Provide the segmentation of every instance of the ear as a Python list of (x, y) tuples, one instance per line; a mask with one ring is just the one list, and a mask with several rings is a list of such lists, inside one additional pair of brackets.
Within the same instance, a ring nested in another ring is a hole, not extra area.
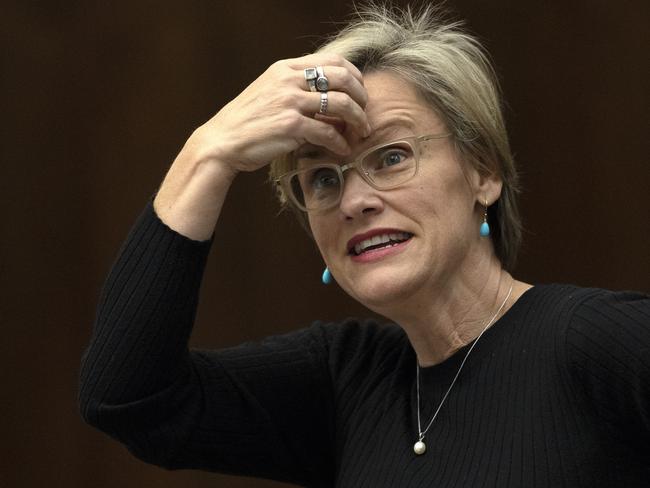
[(472, 171), (471, 184), (475, 199), (481, 206), (485, 206), (486, 200), (488, 205), (491, 205), (498, 200), (501, 194), (502, 186), (502, 179), (495, 173), (482, 173), (476, 170)]

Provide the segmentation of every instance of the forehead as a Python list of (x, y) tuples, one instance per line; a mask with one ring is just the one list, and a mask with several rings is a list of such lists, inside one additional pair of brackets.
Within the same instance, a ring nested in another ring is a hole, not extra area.
[[(371, 134), (367, 139), (359, 140), (349, 127), (339, 126), (357, 154), (371, 147), (402, 137), (441, 133), (446, 132), (445, 124), (418, 91), (413, 84), (397, 74), (385, 71), (372, 71), (363, 75), (364, 85), (368, 93), (368, 102), (365, 109), (369, 122), (373, 130)], [(294, 158), (290, 161), (290, 168), (295, 168), (301, 154), (317, 147), (307, 143), (293, 153)]]
[(364, 75), (364, 84), (368, 93), (368, 102), (366, 108), (366, 113), (373, 130), (372, 136), (383, 136), (389, 133), (394, 133), (402, 129), (409, 129), (412, 135), (421, 135), (425, 133), (435, 133), (444, 131), (444, 124), (429, 104), (420, 94), (413, 84), (396, 74), (386, 71), (375, 71)]

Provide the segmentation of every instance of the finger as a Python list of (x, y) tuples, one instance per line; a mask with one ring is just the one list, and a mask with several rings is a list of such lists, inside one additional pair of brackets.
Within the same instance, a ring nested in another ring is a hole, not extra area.
[(298, 141), (300, 145), (308, 143), (318, 146), (324, 147), (334, 153), (341, 155), (350, 155), (351, 149), (345, 137), (339, 132), (335, 126), (322, 120), (318, 120), (308, 117), (303, 117), (301, 130), (302, 138)]
[[(343, 92), (333, 91), (328, 91), (327, 94), (328, 101), (325, 115), (338, 117), (344, 121), (346, 125), (350, 126), (362, 137), (366, 137), (370, 134), (371, 130), (366, 114), (360, 105), (347, 94)], [(302, 113), (309, 114), (321, 113), (321, 93), (307, 93)]]
[[(337, 91), (346, 93), (359, 105), (364, 109), (368, 100), (368, 95), (366, 89), (359, 81), (348, 69), (341, 67), (331, 66), (323, 66), (323, 74), (327, 77), (330, 91)], [(304, 75), (302, 72), (296, 76), (301, 77), (301, 82), (306, 89), (308, 86), (304, 79)]]
[(323, 115), (319, 113), (314, 114), (314, 119), (319, 120), (334, 126), (339, 133), (344, 134), (346, 129), (347, 124), (344, 120), (339, 117), (334, 116), (330, 115)]
[(348, 70), (363, 86), (363, 76), (360, 70), (349, 61), (343, 57), (339, 55), (327, 53), (316, 53), (297, 58), (288, 59), (287, 62), (289, 67), (298, 70), (303, 70), (307, 68), (318, 66), (337, 66)]

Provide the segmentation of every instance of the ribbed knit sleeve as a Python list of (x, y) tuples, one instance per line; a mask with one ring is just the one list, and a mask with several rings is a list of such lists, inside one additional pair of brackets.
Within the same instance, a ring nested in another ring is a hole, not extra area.
[(617, 293), (600, 290), (589, 290), (586, 297), (576, 309), (567, 329), (567, 353), (577, 392), (582, 394), (591, 410), (610, 431), (615, 436), (635, 444), (648, 453), (647, 443), (650, 438), (650, 298), (636, 293), (624, 292)]
[(333, 417), (326, 347), (322, 331), (316, 327), (221, 351), (190, 351), (187, 344), (195, 317), (201, 280), (212, 241), (193, 241), (175, 232), (159, 220), (150, 201), (131, 231), (114, 264), (102, 291), (90, 344), (82, 360), (80, 407), (85, 420), (126, 445), (131, 452), (145, 461), (169, 468), (198, 468), (236, 474), (244, 474), (316, 486), (330, 479), (334, 470), (331, 464), (332, 426), (328, 419)]

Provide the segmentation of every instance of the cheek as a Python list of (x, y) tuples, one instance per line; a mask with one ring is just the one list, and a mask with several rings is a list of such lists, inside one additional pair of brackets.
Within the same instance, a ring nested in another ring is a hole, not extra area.
[(327, 260), (328, 250), (331, 250), (332, 245), (331, 241), (333, 232), (332, 233), (331, 225), (328, 225), (326, 219), (322, 217), (310, 217), (308, 220), (311, 231), (317, 246), (323, 258)]
[(442, 227), (447, 235), (463, 233), (468, 222), (473, 222), (474, 204), (474, 198), (467, 182), (462, 175), (457, 173), (445, 175), (439, 174), (429, 179), (429, 184), (424, 183), (418, 186), (417, 191), (411, 194), (404, 208), (417, 209), (417, 213), (424, 219), (425, 225), (429, 226)]

